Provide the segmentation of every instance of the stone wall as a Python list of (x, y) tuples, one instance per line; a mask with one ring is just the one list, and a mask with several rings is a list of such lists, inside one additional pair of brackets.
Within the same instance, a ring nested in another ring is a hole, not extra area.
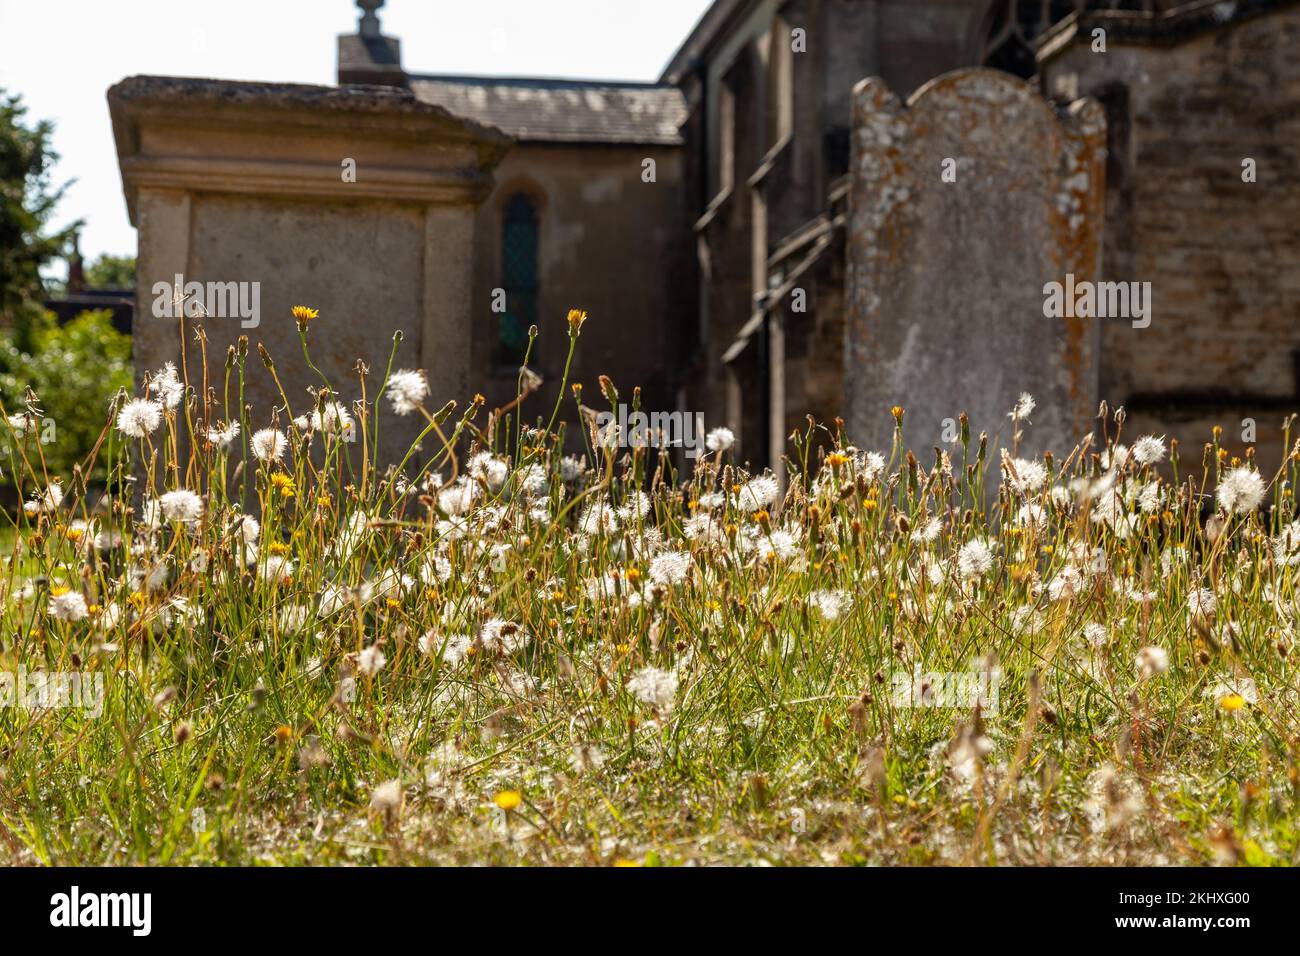
[[(1091, 23), (1085, 23), (1077, 40), (1054, 50), (1041, 64), (1047, 89), (1099, 96), (1112, 114), (1104, 271), (1109, 278), (1152, 282), (1154, 317), (1146, 329), (1106, 326), (1103, 339), (1102, 393), (1113, 405), (1124, 404), (1130, 414), (1129, 430), (1173, 435), (1199, 449), (1215, 423), (1224, 427), (1224, 441), (1234, 454), (1244, 454), (1241, 420), (1256, 419), (1260, 463), (1271, 469), (1279, 459), (1281, 418), (1300, 409), (1297, 366), (1300, 350), (1300, 200), (1300, 28), (1300, 7), (1292, 6), (1237, 23), (1214, 26), (1158, 43), (1129, 41), (1118, 27), (1109, 30), (1106, 53), (1091, 52)], [(1255, 160), (1257, 182), (1243, 182), (1243, 160)]]
[[(497, 338), (497, 315), (492, 310), (493, 291), (501, 282), (503, 204), (520, 191), (536, 201), (539, 213), (539, 288), (537, 312), (540, 334), (531, 366), (546, 379), (545, 387), (526, 405), (526, 415), (549, 414), (557, 396), (569, 344), (567, 310), (577, 307), (590, 312), (569, 379), (583, 383), (588, 403), (596, 403), (598, 375), (608, 374), (625, 395), (640, 385), (647, 409), (674, 409), (681, 345), (687, 336), (696, 293), (681, 148), (664, 146), (520, 143), (502, 162), (494, 174), (498, 185), (478, 211), (474, 243), (473, 334), (473, 384), (496, 407), (515, 397), (517, 373), (510, 368), (494, 368), (492, 351)], [(655, 182), (642, 181), (644, 159), (655, 160)], [(563, 418), (574, 419), (574, 402), (566, 395)]]

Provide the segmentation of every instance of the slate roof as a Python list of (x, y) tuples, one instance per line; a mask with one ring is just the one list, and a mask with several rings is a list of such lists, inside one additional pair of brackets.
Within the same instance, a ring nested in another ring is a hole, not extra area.
[(454, 114), (496, 127), (520, 141), (547, 142), (672, 145), (682, 144), (679, 128), (688, 115), (683, 93), (674, 87), (660, 84), (411, 74), (408, 88), (422, 101), (444, 107)]

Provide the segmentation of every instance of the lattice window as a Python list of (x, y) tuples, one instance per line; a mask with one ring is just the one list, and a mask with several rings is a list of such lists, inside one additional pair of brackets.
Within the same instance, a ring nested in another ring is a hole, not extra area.
[(984, 65), (1028, 78), (1036, 72), (1035, 53), (1038, 42), (1049, 29), (1071, 15), (1087, 11), (1109, 10), (1158, 13), (1164, 5), (1160, 0), (1001, 0), (994, 8), (991, 24), (985, 42), (982, 60)]
[(537, 323), (539, 282), (539, 218), (536, 204), (531, 197), (523, 193), (517, 193), (508, 200), (503, 211), (502, 242), (502, 286), (506, 294), (506, 312), (500, 315), (496, 360), (501, 364), (516, 365), (522, 362), (527, 349), (529, 328)]

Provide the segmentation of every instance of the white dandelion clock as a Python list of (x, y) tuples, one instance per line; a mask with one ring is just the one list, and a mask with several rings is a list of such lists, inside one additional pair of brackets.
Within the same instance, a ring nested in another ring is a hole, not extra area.
[(238, 421), (233, 420), (228, 423), (219, 423), (215, 426), (208, 429), (207, 436), (209, 441), (219, 450), (228, 450), (240, 433), (240, 426)]
[(1193, 590), (1188, 594), (1187, 605), (1190, 613), (1196, 616), (1207, 617), (1214, 614), (1217, 604), (1215, 593), (1211, 590), (1202, 588)]
[(429, 386), (425, 372), (421, 370), (401, 370), (391, 376), (385, 393), (391, 404), (395, 413), (403, 416), (411, 414), (420, 408), (429, 395)]
[(634, 673), (628, 681), (626, 687), (629, 693), (638, 700), (654, 708), (661, 713), (668, 713), (674, 706), (679, 683), (677, 674), (648, 665)]
[(1251, 512), (1257, 509), (1264, 499), (1265, 485), (1263, 478), (1256, 472), (1244, 466), (1230, 470), (1220, 481), (1216, 495), (1219, 506), (1229, 515)]
[(260, 430), (253, 435), (250, 444), (254, 456), (260, 461), (267, 463), (281, 461), (288, 446), (287, 437), (277, 429), (268, 428)]
[(399, 780), (393, 779), (380, 784), (372, 790), (370, 801), (370, 807), (372, 811), (389, 816), (395, 815), (400, 812), (403, 802), (403, 790)]
[(378, 674), (383, 668), (387, 661), (386, 654), (376, 645), (369, 645), (358, 654), (357, 667), (358, 672), (365, 676), (372, 677)]
[(993, 565), (993, 553), (988, 543), (981, 539), (975, 539), (964, 545), (960, 550), (957, 557), (958, 571), (963, 578), (972, 579), (981, 577), (990, 571)]
[(131, 438), (142, 438), (156, 431), (161, 423), (163, 409), (160, 403), (139, 397), (128, 401), (119, 412), (117, 419), (117, 428)]
[(75, 622), (85, 619), (88, 615), (88, 607), (84, 597), (80, 592), (63, 588), (54, 588), (51, 592), (52, 596), (49, 605), (49, 616), (57, 620)]
[(779, 493), (779, 484), (774, 476), (763, 475), (751, 479), (740, 485), (739, 489), (735, 494), (735, 501), (737, 506), (748, 511), (755, 511), (767, 508), (775, 502)]
[(652, 582), (658, 585), (666, 587), (682, 583), (688, 576), (691, 566), (691, 561), (689, 555), (676, 551), (666, 551), (656, 556), (650, 563), (649, 572)]
[(174, 409), (179, 405), (184, 393), (184, 386), (179, 377), (175, 365), (169, 361), (157, 372), (152, 376), (148, 384), (149, 390), (162, 404), (168, 410)]
[(823, 590), (816, 591), (809, 595), (809, 602), (818, 612), (822, 619), (829, 622), (837, 620), (845, 614), (852, 606), (852, 600), (846, 592), (837, 590)]
[(162, 514), (167, 520), (188, 523), (195, 523), (202, 517), (204, 508), (202, 498), (197, 494), (188, 490), (183, 489), (164, 493), (157, 501)]
[(1157, 648), (1157, 646), (1149, 646), (1138, 651), (1138, 659), (1134, 662), (1138, 670), (1138, 679), (1143, 680), (1148, 680), (1169, 670), (1169, 652), (1163, 648)]
[(1138, 464), (1143, 466), (1155, 464), (1164, 459), (1166, 450), (1163, 438), (1149, 435), (1142, 437), (1135, 442), (1132, 449), (1133, 458)]
[(1008, 416), (1019, 421), (1028, 421), (1029, 417), (1036, 408), (1036, 401), (1030, 393), (1026, 392), (1022, 392), (1015, 406)]
[(724, 427), (718, 427), (708, 432), (705, 440), (706, 446), (711, 452), (720, 453), (731, 449), (735, 444), (735, 434), (731, 429)]

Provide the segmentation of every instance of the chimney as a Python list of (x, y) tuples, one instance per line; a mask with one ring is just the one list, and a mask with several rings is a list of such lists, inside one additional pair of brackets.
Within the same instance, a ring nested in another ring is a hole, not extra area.
[(67, 259), (68, 272), (66, 285), (67, 295), (78, 294), (84, 291), (86, 287), (86, 282), (84, 273), (83, 260), (79, 248), (79, 231), (74, 231), (71, 238), (72, 249)]
[(407, 76), (401, 65), (400, 42), (397, 38), (383, 36), (377, 11), (386, 0), (355, 0), (362, 13), (356, 34), (338, 36), (338, 85), (364, 84), (407, 87)]

